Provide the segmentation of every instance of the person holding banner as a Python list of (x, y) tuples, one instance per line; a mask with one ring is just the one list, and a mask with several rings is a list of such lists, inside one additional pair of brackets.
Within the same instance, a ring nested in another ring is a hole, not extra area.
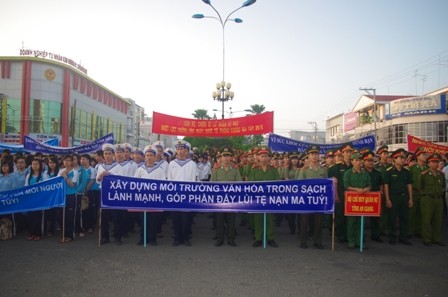
[(412, 176), (408, 169), (404, 168), (404, 164), (406, 159), (406, 151), (401, 148), (394, 151), (391, 156), (393, 160), (393, 166), (387, 169), (384, 180), (384, 187), (386, 199), (386, 206), (389, 210), (389, 219), (388, 223), (389, 231), (389, 243), (393, 245), (397, 242), (396, 228), (397, 218), (398, 216), (399, 226), (399, 242), (406, 245), (412, 245), (408, 238), (409, 209), (413, 206)]
[[(239, 182), (243, 180), (238, 169), (233, 167), (231, 163), (231, 158), (233, 154), (229, 148), (223, 148), (221, 152), (221, 166), (213, 171), (211, 176), (210, 181), (215, 182)], [(219, 246), (223, 245), (224, 241), (225, 233), (225, 223), (227, 223), (227, 239), (229, 246), (236, 247), (235, 238), (235, 220), (236, 214), (232, 212), (228, 213), (222, 212), (217, 212), (216, 215), (216, 226), (217, 230), (216, 234), (217, 240), (214, 246)]]
[[(122, 168), (119, 163), (114, 161), (115, 148), (114, 145), (106, 143), (102, 147), (104, 162), (99, 164), (98, 164), (96, 180), (100, 185), (102, 180), (104, 176), (111, 175), (122, 175)], [(120, 210), (110, 209), (100, 210), (101, 230), (101, 244), (106, 244), (110, 242), (109, 233), (109, 222), (112, 217), (113, 219), (115, 240), (117, 245), (121, 245), (121, 237), (119, 221), (117, 219), (117, 215), (115, 215), (115, 212)]]
[[(176, 159), (175, 159), (169, 163), (168, 176), (167, 180), (180, 181), (197, 181), (197, 168), (196, 163), (187, 157), (190, 147), (188, 143), (184, 140), (180, 140), (175, 144), (176, 152)], [(181, 243), (187, 246), (191, 246), (190, 235), (193, 216), (191, 212), (174, 211), (171, 215), (173, 225), (174, 237), (173, 246), (179, 246)]]
[(66, 190), (66, 205), (64, 209), (63, 222), (63, 235), (61, 239), (60, 238), (60, 243), (67, 243), (71, 242), (74, 238), (74, 234), (76, 211), (76, 199), (78, 176), (78, 171), (72, 167), (73, 161), (72, 155), (67, 155), (63, 157), (63, 162), (64, 168), (59, 171), (58, 176), (63, 177), (67, 185)]
[[(28, 227), (29, 235), (27, 240), (32, 241), (37, 241), (41, 240), (42, 236), (42, 225), (43, 211), (40, 210), (36, 211), (32, 211), (28, 213)], [(38, 159), (34, 159), (32, 162), (30, 171), (27, 175), (25, 181), (25, 186), (32, 185), (44, 181), (48, 178), (45, 172), (42, 171), (43, 165), (42, 161)]]
[[(346, 191), (352, 191), (360, 193), (365, 193), (370, 191), (371, 187), (371, 182), (369, 174), (364, 170), (363, 170), (361, 164), (362, 157), (360, 153), (355, 153), (351, 155), (352, 168), (348, 170), (344, 173), (344, 187)], [(356, 216), (347, 216), (347, 247), (352, 249), (360, 246), (360, 228), (361, 222), (360, 217)], [(367, 249), (367, 246), (364, 246), (364, 249)]]
[(443, 196), (446, 185), (444, 174), (438, 170), (438, 164), (441, 159), (441, 156), (437, 154), (432, 154), (426, 159), (429, 166), (427, 170), (423, 171), (417, 178), (417, 186), (421, 195), (420, 203), (421, 203), (422, 236), (423, 244), (426, 246), (430, 246), (433, 244), (444, 246), (446, 245), (442, 241), (443, 205)]
[[(381, 172), (374, 167), (374, 153), (371, 151), (367, 151), (362, 154), (363, 163), (365, 170), (369, 174), (371, 183), (371, 191), (381, 192), (383, 198), (384, 189), (383, 180)], [(380, 217), (370, 217), (370, 221), (371, 237), (372, 240), (381, 243), (384, 241), (381, 238)]]
[[(314, 246), (319, 249), (323, 249), (322, 240), (322, 219), (323, 215), (319, 213), (303, 213), (299, 215), (300, 219), (300, 247), (306, 250), (307, 246), (308, 232), (309, 222), (311, 218), (313, 221), (313, 236)], [(328, 174), (327, 169), (319, 165), (319, 154), (320, 148), (316, 145), (312, 145), (307, 149), (308, 161), (308, 165), (300, 170), (298, 176), (298, 180), (305, 179), (327, 178)]]
[[(135, 171), (134, 177), (146, 179), (166, 180), (165, 169), (155, 163), (157, 153), (154, 147), (148, 145), (143, 150), (145, 157), (145, 164), (143, 164)], [(158, 211), (147, 211), (146, 227), (144, 221), (144, 213), (140, 215), (141, 223), (140, 240), (137, 245), (144, 245), (144, 231), (146, 228), (146, 239), (148, 244), (153, 246), (157, 246), (157, 233), (159, 229), (159, 225), (161, 224), (162, 212)]]
[[(281, 179), (278, 170), (274, 168), (269, 165), (269, 154), (270, 152), (268, 147), (264, 146), (259, 149), (257, 153), (258, 159), (258, 164), (253, 166), (250, 171), (248, 177), (248, 181), (273, 181)], [(254, 214), (255, 240), (252, 246), (255, 247), (260, 247), (262, 243), (264, 228), (263, 220), (264, 214)], [(266, 222), (267, 228), (266, 232), (267, 238), (267, 244), (277, 249), (278, 245), (275, 241), (275, 218), (274, 214), (270, 213), (266, 215), (267, 224)]]

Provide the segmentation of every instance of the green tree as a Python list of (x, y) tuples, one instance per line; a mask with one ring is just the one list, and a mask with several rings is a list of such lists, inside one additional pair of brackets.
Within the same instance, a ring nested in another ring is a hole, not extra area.
[(251, 109), (251, 112), (254, 114), (260, 114), (264, 112), (265, 110), (265, 106), (263, 105), (253, 104), (255, 105), (250, 105)]
[[(263, 135), (250, 135), (252, 136), (248, 136), (248, 141), (252, 147), (260, 146), (263, 143), (264, 139)], [(260, 114), (264, 112), (266, 108), (265, 107), (264, 105), (254, 104), (255, 105), (250, 105), (252, 113), (255, 114)]]
[(193, 114), (192, 114), (194, 118), (198, 119), (203, 120), (207, 119), (208, 120), (212, 118), (208, 115), (208, 111), (204, 109), (196, 109)]

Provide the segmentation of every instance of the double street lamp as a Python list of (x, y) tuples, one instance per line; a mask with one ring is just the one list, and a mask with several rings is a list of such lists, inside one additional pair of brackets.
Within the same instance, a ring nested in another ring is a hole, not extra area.
[(242, 8), (247, 7), (255, 3), (257, 0), (246, 0), (242, 5), (242, 6), (234, 10), (224, 19), (222, 17), (216, 8), (211, 4), (211, 0), (201, 0), (206, 4), (210, 6), (215, 12), (218, 16), (206, 16), (202, 14), (194, 14), (192, 17), (196, 19), (211, 18), (217, 20), (221, 24), (222, 30), (222, 66), (222, 81), (215, 86), (217, 90), (212, 93), (213, 99), (222, 102), (222, 119), (224, 119), (224, 103), (228, 101), (233, 99), (234, 93), (230, 90), (231, 84), (225, 82), (225, 27), (228, 21), (232, 21), (236, 23), (241, 23), (244, 21), (242, 19), (236, 18), (231, 19), (230, 16)]

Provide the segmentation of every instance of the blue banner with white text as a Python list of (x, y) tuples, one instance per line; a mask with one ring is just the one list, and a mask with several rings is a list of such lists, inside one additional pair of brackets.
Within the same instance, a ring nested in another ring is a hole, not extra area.
[(101, 202), (102, 208), (107, 208), (141, 210), (159, 210), (182, 211), (213, 212), (240, 212), (261, 213), (265, 212), (276, 213), (308, 213), (312, 212), (327, 213), (334, 213), (334, 188), (332, 179), (319, 179), (254, 182), (180, 182), (174, 181), (142, 179), (129, 177), (108, 175), (102, 180), (101, 189)]
[(67, 148), (50, 146), (39, 142), (25, 135), (24, 136), (24, 148), (29, 151), (40, 152), (47, 154), (60, 154), (62, 155), (67, 154), (71, 154), (78, 153), (76, 154), (92, 153), (101, 149), (101, 148), (104, 143), (108, 143), (113, 144), (114, 142), (114, 137), (113, 133), (111, 133), (98, 139), (89, 144), (73, 147), (69, 147)]
[[(12, 154), (20, 153), (21, 152), (25, 152), (24, 146), (19, 144), (0, 143), (0, 150), (6, 149), (10, 150)], [(59, 142), (58, 138), (54, 138), (41, 142), (50, 146), (57, 146)]]
[[(291, 152), (295, 151), (300, 152), (306, 152), (307, 148), (312, 145), (316, 145), (316, 143), (312, 143), (296, 140), (271, 133), (269, 136), (268, 145), (271, 150), (277, 152)], [(360, 150), (367, 147), (374, 152), (375, 148), (375, 139), (374, 135), (369, 135), (364, 137), (351, 141), (344, 143), (344, 144), (348, 143), (352, 145), (355, 148)], [(327, 150), (331, 149), (333, 150), (339, 148), (343, 145), (342, 143), (333, 143), (331, 144), (317, 144), (320, 148), (320, 154), (324, 154)]]
[(66, 185), (62, 177), (55, 177), (45, 181), (29, 186), (7, 191), (0, 192), (0, 215), (39, 210), (44, 210), (56, 207), (65, 207)]

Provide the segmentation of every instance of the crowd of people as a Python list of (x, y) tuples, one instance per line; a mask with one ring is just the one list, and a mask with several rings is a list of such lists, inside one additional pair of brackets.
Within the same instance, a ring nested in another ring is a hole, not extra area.
[[(173, 246), (191, 246), (194, 213), (183, 211), (164, 212), (160, 211), (137, 212), (112, 209), (101, 209), (100, 204), (101, 181), (106, 174), (159, 180), (215, 182), (267, 181), (324, 178), (332, 178), (335, 186), (335, 227), (337, 239), (351, 249), (361, 245), (359, 217), (344, 215), (345, 191), (364, 193), (373, 191), (381, 193), (382, 199), (381, 217), (369, 217), (370, 239), (379, 243), (387, 239), (389, 244), (411, 245), (410, 237), (419, 237), (425, 246), (438, 245), (443, 246), (442, 234), (443, 216), (447, 214), (448, 190), (447, 186), (448, 174), (447, 156), (426, 153), (422, 146), (410, 153), (400, 148), (390, 153), (385, 144), (373, 152), (369, 148), (357, 150), (348, 143), (335, 150), (328, 150), (322, 156), (319, 145), (310, 145), (304, 154), (297, 152), (273, 153), (265, 146), (245, 151), (214, 147), (201, 153), (184, 140), (178, 140), (173, 149), (164, 147), (163, 143), (158, 141), (141, 149), (134, 148), (129, 144), (105, 144), (94, 154), (71, 155), (13, 154), (7, 149), (3, 149), (1, 161), (0, 192), (35, 184), (57, 176), (63, 177), (66, 186), (66, 207), (5, 215), (14, 222), (15, 233), (26, 232), (28, 241), (37, 241), (57, 234), (60, 243), (69, 243), (78, 237), (101, 230), (101, 245), (113, 242), (119, 246), (130, 233), (140, 228), (140, 245), (156, 246), (165, 222), (170, 218), (173, 232)], [(266, 214), (266, 228), (261, 214), (237, 214), (233, 212), (212, 213), (216, 247), (226, 244), (236, 247), (236, 220), (240, 218), (239, 225), (250, 227), (254, 239), (252, 247), (262, 247), (263, 232), (266, 232), (267, 244), (275, 248), (279, 246), (276, 240), (276, 228), (285, 220), (292, 235), (297, 233), (301, 249), (306, 249), (310, 241), (316, 249), (323, 249), (322, 231), (332, 226), (331, 216), (318, 213), (294, 214)], [(367, 241), (362, 247), (368, 248)]]

